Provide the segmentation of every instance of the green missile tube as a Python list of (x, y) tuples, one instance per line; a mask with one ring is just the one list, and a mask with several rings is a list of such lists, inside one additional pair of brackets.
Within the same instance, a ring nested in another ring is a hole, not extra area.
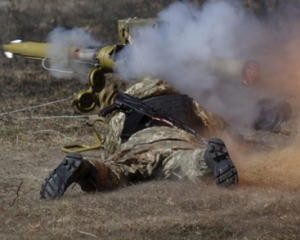
[(4, 52), (7, 57), (12, 58), (14, 54), (22, 56), (27, 58), (38, 59), (42, 59), (46, 57), (47, 57), (47, 50), (48, 44), (44, 43), (30, 42), (13, 42), (15, 41), (11, 42), (12, 43), (2, 45)]
[(254, 85), (258, 83), (261, 79), (260, 69), (259, 65), (256, 61), (250, 60), (235, 60), (231, 59), (213, 58), (209, 63), (212, 72), (220, 79), (226, 79), (235, 81), (237, 80), (244, 83), (246, 85)]
[[(83, 63), (89, 63), (94, 64), (102, 69), (104, 73), (113, 72), (115, 61), (115, 57), (116, 53), (122, 49), (125, 45), (106, 45), (108, 46), (90, 48), (86, 48), (79, 46), (66, 46), (66, 48), (59, 52), (54, 56), (50, 56), (51, 60), (58, 60), (65, 57), (69, 59), (74, 61), (78, 61)], [(8, 58), (12, 58), (14, 54), (31, 59), (42, 60), (49, 57), (49, 51), (51, 52), (52, 45), (48, 43), (30, 42), (21, 42), (21, 40), (17, 40), (7, 44), (2, 45), (3, 50), (5, 54)], [(53, 47), (55, 48), (55, 44)]]

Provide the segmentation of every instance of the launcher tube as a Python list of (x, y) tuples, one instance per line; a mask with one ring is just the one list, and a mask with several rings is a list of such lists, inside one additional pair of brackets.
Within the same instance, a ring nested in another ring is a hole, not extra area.
[(28, 42), (21, 42), (17, 43), (11, 42), (13, 43), (3, 45), (3, 48), (4, 52), (11, 53), (23, 56), (24, 57), (38, 59), (42, 59), (46, 57), (47, 55), (47, 50), (48, 44), (44, 43)]

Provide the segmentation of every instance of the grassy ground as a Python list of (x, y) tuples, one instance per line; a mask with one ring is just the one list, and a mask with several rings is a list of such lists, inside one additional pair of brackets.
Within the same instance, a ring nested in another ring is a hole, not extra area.
[[(0, 222), (0, 239), (243, 239), (247, 240), (261, 239), (299, 239), (300, 210), (299, 201), (299, 141), (287, 148), (267, 154), (246, 156), (247, 162), (236, 162), (241, 178), (241, 186), (229, 190), (218, 188), (212, 183), (212, 179), (207, 179), (202, 183), (163, 181), (153, 181), (132, 186), (116, 191), (91, 195), (83, 193), (78, 186), (71, 187), (62, 199), (53, 201), (40, 201), (39, 196), (40, 187), (44, 179), (62, 159), (65, 155), (60, 149), (63, 145), (77, 141), (92, 142), (92, 130), (87, 127), (83, 118), (67, 119), (53, 119), (36, 120), (23, 118), (51, 116), (76, 115), (82, 114), (70, 105), (70, 100), (42, 107), (8, 115), (2, 113), (13, 110), (27, 108), (60, 99), (66, 99), (85, 87), (76, 80), (56, 79), (41, 69), (40, 65), (31, 61), (19, 59), (11, 61), (5, 60), (1, 52), (0, 67)], [(44, 39), (45, 35), (33, 35), (41, 30), (44, 34), (59, 21), (67, 21), (65, 25), (75, 25), (76, 19), (83, 19), (78, 25), (89, 26), (96, 37), (101, 33), (107, 33), (107, 41), (115, 37), (114, 31), (103, 26), (97, 30), (94, 24), (86, 22), (91, 16), (83, 17), (86, 1), (73, 1), (76, 7), (74, 17), (65, 5), (63, 14), (51, 4), (43, 8), (41, 4), (34, 7), (45, 9), (44, 17), (53, 16), (53, 25), (46, 25), (45, 29), (34, 25), (32, 33), (24, 31), (24, 36), (29, 41), (31, 36), (37, 40)], [(0, 9), (2, 18), (1, 43), (18, 36), (17, 30), (22, 28), (18, 25), (11, 25), (17, 20), (7, 14), (7, 8), (15, 1), (0, 1)], [(100, 5), (109, 1), (97, 1), (103, 12), (113, 11), (114, 22), (128, 13), (117, 12), (113, 2), (109, 5)], [(14, 5), (15, 9), (26, 10), (20, 17), (19, 23), (32, 7), (27, 1), (20, 1), (23, 5)], [(149, 14), (158, 10), (167, 2), (162, 1), (153, 5)], [(91, 12), (92, 19), (99, 23), (103, 16), (97, 12)], [(141, 4), (142, 1), (122, 1), (131, 11), (130, 4)], [(297, 135), (299, 126), (284, 133), (288, 138), (291, 131)], [(86, 152), (84, 156), (93, 157), (97, 156), (97, 152)], [(240, 151), (233, 151), (233, 158), (238, 159)], [(116, 76), (111, 75), (108, 81), (117, 81)], [(232, 142), (228, 148), (237, 149)], [(7, 27), (10, 18), (11, 23), (10, 32)], [(75, 19), (67, 18), (67, 12)], [(147, 6), (139, 8), (146, 12)], [(43, 0), (34, 2), (42, 4)]]

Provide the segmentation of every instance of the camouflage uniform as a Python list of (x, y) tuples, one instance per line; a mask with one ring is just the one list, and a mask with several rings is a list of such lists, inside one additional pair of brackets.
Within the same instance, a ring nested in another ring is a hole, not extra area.
[[(174, 177), (179, 178), (186, 178), (194, 180), (210, 171), (204, 161), (204, 152), (206, 149), (206, 143), (201, 142), (183, 130), (167, 127), (153, 127), (142, 130), (132, 135), (127, 142), (121, 144), (120, 135), (122, 130), (125, 117), (124, 113), (118, 113), (109, 122), (108, 132), (104, 132), (102, 137), (104, 140), (104, 147), (103, 151), (105, 156), (110, 156), (105, 162), (119, 177), (123, 175), (128, 179), (137, 177), (140, 179), (147, 179), (155, 177), (166, 178)], [(158, 80), (148, 80), (135, 84), (125, 92), (132, 96), (140, 98), (173, 93), (177, 93), (177, 91), (164, 81)], [(195, 111), (199, 116), (206, 128), (205, 135), (211, 135), (215, 129), (222, 130), (225, 126), (224, 122), (198, 106), (197, 102), (193, 102)], [(158, 173), (157, 166), (161, 168)], [(197, 126), (190, 126), (196, 129)], [(205, 132), (201, 132), (202, 137)]]
[[(60, 165), (46, 178), (42, 186), (40, 194), (42, 199), (50, 199), (62, 196), (64, 192), (71, 183), (76, 182), (81, 186), (82, 190), (90, 192), (109, 190), (132, 183), (152, 179), (168, 179), (172, 178), (187, 179), (195, 181), (212, 170), (217, 183), (226, 185), (230, 185), (237, 182), (237, 173), (233, 164), (230, 159), (224, 144), (220, 139), (216, 139), (207, 143), (206, 141), (200, 141), (190, 134), (180, 129), (160, 126), (155, 126), (143, 129), (135, 133), (124, 143), (120, 138), (120, 134), (123, 128), (125, 118), (124, 114), (120, 112), (113, 116), (106, 125), (99, 121), (99, 129), (106, 129), (106, 131), (101, 131), (103, 142), (103, 149), (100, 154), (106, 161), (98, 161), (83, 159), (81, 155), (76, 153), (67, 155)], [(146, 80), (131, 87), (125, 92), (135, 97), (142, 98), (159, 95), (176, 93), (178, 92), (165, 82), (161, 80)], [(225, 125), (223, 121), (200, 107), (194, 100), (193, 102), (193, 110), (199, 117), (199, 124), (204, 126), (201, 131), (201, 136), (210, 136), (218, 130), (224, 129)], [(189, 126), (197, 130), (197, 126)], [(225, 178), (223, 173), (226, 173)]]

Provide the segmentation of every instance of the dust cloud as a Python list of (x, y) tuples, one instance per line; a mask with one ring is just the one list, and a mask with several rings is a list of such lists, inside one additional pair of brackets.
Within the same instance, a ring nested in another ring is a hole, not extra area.
[[(247, 121), (247, 110), (259, 99), (263, 97), (282, 99), (290, 95), (289, 90), (295, 90), (297, 83), (293, 82), (299, 75), (297, 66), (300, 64), (299, 33), (296, 16), (293, 18), (287, 8), (286, 10), (290, 17), (285, 19), (283, 13), (275, 13), (268, 18), (260, 19), (252, 13), (245, 10), (239, 1), (209, 1), (200, 7), (184, 1), (185, 2), (175, 2), (158, 14), (157, 18), (165, 23), (156, 27), (150, 26), (139, 29), (138, 37), (134, 40), (134, 44), (127, 47), (134, 49), (128, 57), (128, 51), (124, 51), (128, 60), (125, 66), (116, 68), (116, 71), (124, 78), (133, 79), (141, 75), (148, 75), (165, 79), (182, 92), (187, 94), (195, 99), (203, 106), (222, 117), (233, 126), (242, 127)], [(244, 64), (249, 60), (257, 61), (260, 67), (260, 82), (253, 86), (247, 86), (243, 84), (242, 72)], [(125, 58), (121, 51), (120, 58)], [(289, 79), (289, 87), (285, 84)]]
[(300, 131), (299, 117), (295, 116), (290, 122), (286, 123), (279, 129), (273, 132), (264, 132), (254, 131), (249, 135), (243, 136), (243, 139), (238, 139), (231, 136), (227, 133), (221, 135), (225, 142), (231, 158), (236, 166), (239, 176), (240, 185), (245, 186), (253, 186), (268, 187), (294, 190), (298, 189), (300, 184), (300, 159), (299, 155), (300, 141), (299, 129)]

